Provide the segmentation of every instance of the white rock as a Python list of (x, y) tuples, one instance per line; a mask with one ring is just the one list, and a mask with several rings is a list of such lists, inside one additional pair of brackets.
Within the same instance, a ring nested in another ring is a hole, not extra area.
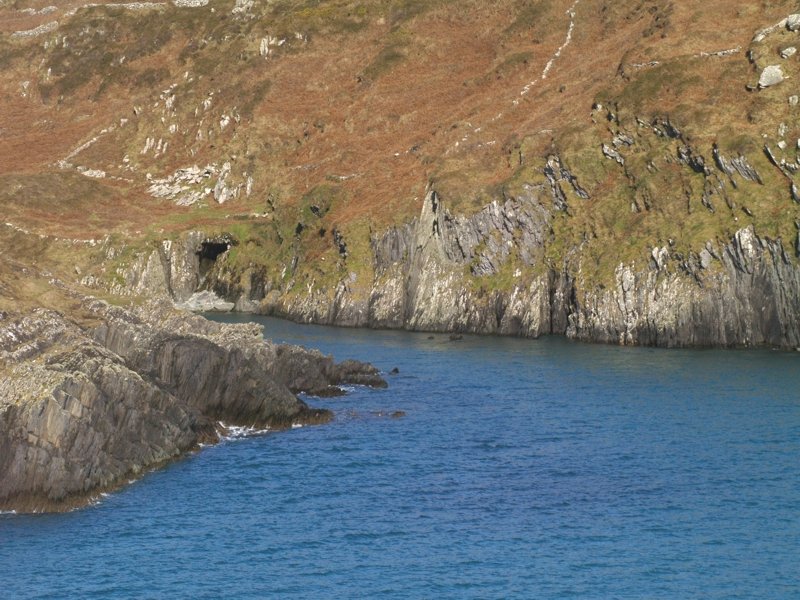
[(234, 303), (226, 301), (218, 296), (212, 291), (201, 291), (194, 294), (184, 302), (175, 304), (176, 308), (182, 309), (194, 312), (208, 311), (229, 312), (235, 307)]
[(244, 15), (248, 15), (252, 9), (254, 5), (254, 0), (236, 0), (235, 5), (231, 12), (233, 14), (242, 16)]
[(786, 27), (791, 31), (796, 31), (800, 30), (800, 14), (791, 14), (786, 20)]
[(783, 59), (787, 59), (791, 57), (797, 53), (797, 48), (793, 46), (786, 48), (780, 52), (780, 54)]
[(46, 23), (30, 30), (18, 31), (11, 34), (11, 38), (26, 38), (35, 37), (54, 31), (59, 25), (57, 21), (51, 21), (53, 22)]
[(799, 95), (793, 95), (788, 98), (788, 102), (790, 106), (797, 106), (800, 102), (800, 97), (797, 96)]
[(767, 88), (781, 83), (784, 79), (783, 71), (779, 65), (770, 65), (763, 70), (758, 83), (760, 88)]

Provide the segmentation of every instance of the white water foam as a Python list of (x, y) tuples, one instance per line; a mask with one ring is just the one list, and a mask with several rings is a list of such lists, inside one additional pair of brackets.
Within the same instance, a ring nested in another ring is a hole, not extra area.
[(269, 432), (271, 428), (258, 428), (251, 426), (242, 426), (228, 425), (219, 420), (218, 425), (221, 431), (221, 440), (233, 440), (262, 435)]

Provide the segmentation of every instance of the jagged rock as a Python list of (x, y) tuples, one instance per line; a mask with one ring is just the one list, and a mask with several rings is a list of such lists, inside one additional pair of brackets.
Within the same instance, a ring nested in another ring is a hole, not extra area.
[(780, 65), (770, 65), (763, 70), (760, 76), (758, 84), (759, 88), (767, 88), (781, 83), (784, 79), (784, 74)]
[(624, 157), (616, 150), (612, 147), (604, 143), (601, 148), (602, 152), (604, 156), (615, 161), (623, 167), (625, 163)]
[(652, 123), (652, 128), (656, 134), (662, 137), (667, 137), (673, 139), (682, 139), (683, 135), (681, 131), (667, 118), (656, 117)]
[(720, 153), (718, 147), (714, 146), (712, 152), (716, 164), (718, 168), (729, 176), (733, 182), (732, 175), (737, 172), (743, 179), (763, 184), (761, 177), (756, 169), (750, 165), (746, 157), (742, 155), (732, 159), (728, 159)]
[(654, 266), (656, 270), (661, 270), (665, 269), (668, 263), (670, 257), (668, 249), (665, 247), (659, 248), (657, 247), (652, 250), (651, 254)]
[(793, 56), (797, 53), (797, 48), (792, 46), (784, 49), (780, 52), (780, 56), (784, 59), (787, 59)]
[(544, 173), (550, 184), (554, 205), (557, 210), (566, 211), (568, 208), (566, 196), (561, 186), (561, 182), (568, 183), (576, 195), (582, 199), (589, 199), (589, 194), (579, 184), (577, 178), (562, 162), (559, 156), (553, 155), (548, 158), (544, 169)]
[(791, 14), (786, 20), (786, 26), (789, 31), (796, 31), (800, 30), (800, 14)]
[(691, 147), (681, 145), (678, 149), (678, 159), (697, 173), (710, 174), (706, 167), (704, 158), (700, 155), (696, 154)]
[(630, 136), (626, 134), (622, 133), (618, 133), (613, 138), (612, 142), (615, 147), (624, 146), (632, 146), (636, 141)]
[[(390, 230), (383, 239), (373, 240), (379, 272), (369, 301), (362, 303), (348, 293), (337, 298), (338, 306), (320, 305), (312, 297), (290, 304), (279, 298), (267, 310), (302, 321), (337, 323), (336, 312), (358, 316), (351, 324), (446, 332), (456, 331), (531, 336), (556, 333), (583, 341), (668, 346), (696, 346), (767, 345), (792, 348), (800, 344), (800, 270), (788, 260), (783, 243), (758, 237), (752, 227), (740, 230), (718, 253), (710, 243), (688, 258), (672, 257), (667, 246), (653, 250), (647, 269), (621, 264), (615, 287), (579, 289), (570, 274), (552, 269), (535, 276), (529, 275), (506, 291), (482, 292), (467, 281), (463, 265), (481, 255), (473, 249), (486, 246), (482, 232), (485, 223), (513, 223), (509, 239), (516, 244), (522, 230), (527, 232), (531, 256), (541, 256), (547, 236), (533, 233), (547, 224), (515, 220), (518, 208), (512, 203), (493, 203), (469, 218), (450, 217), (440, 198), (428, 198), (413, 229)], [(742, 156), (735, 164), (716, 153), (721, 169), (754, 179), (757, 175)], [(546, 200), (549, 191), (532, 187), (528, 206), (536, 205), (537, 194)], [(510, 259), (497, 257), (500, 265)]]
[(90, 325), (80, 327), (57, 312), (38, 310), (28, 315), (0, 315), (0, 510), (62, 510), (87, 503), (97, 493), (113, 488), (199, 445), (218, 440), (217, 422), (222, 421), (230, 425), (285, 428), (294, 423), (321, 423), (331, 418), (329, 411), (311, 409), (290, 391), (311, 393), (345, 382), (385, 385), (374, 367), (353, 361), (338, 364), (316, 352), (264, 342), (261, 328), (255, 325), (223, 325), (174, 311), (167, 302), (156, 302), (129, 310), (112, 307), (98, 300), (81, 300), (81, 310)]
[(343, 391), (337, 386), (350, 384), (377, 387), (387, 387), (386, 381), (380, 377), (378, 370), (370, 365), (354, 361), (344, 361), (336, 365), (330, 356), (325, 356), (319, 352), (307, 350), (298, 346), (286, 345), (277, 345), (275, 349), (275, 354), (270, 363), (272, 376), (293, 392), (304, 392), (310, 395), (321, 396), (341, 395)]
[(152, 179), (148, 191), (155, 197), (169, 199), (179, 206), (190, 206), (198, 202), (214, 191), (206, 185), (208, 181), (217, 171), (216, 165), (208, 165), (203, 168), (194, 165), (176, 171), (167, 177), (158, 179)]
[[(129, 264), (120, 266), (117, 271), (124, 281), (124, 285), (113, 285), (111, 292), (121, 295), (139, 294), (151, 297), (167, 297), (178, 303), (187, 301), (198, 289), (217, 260), (234, 242), (233, 238), (226, 236), (211, 238), (201, 231), (189, 231), (177, 240), (166, 240), (155, 249), (137, 256)], [(206, 252), (205, 249), (219, 247), (217, 252)]]
[(773, 25), (762, 29), (757, 32), (753, 38), (753, 43), (759, 43), (763, 41), (768, 36), (776, 31), (780, 29), (788, 26), (789, 18), (785, 18)]

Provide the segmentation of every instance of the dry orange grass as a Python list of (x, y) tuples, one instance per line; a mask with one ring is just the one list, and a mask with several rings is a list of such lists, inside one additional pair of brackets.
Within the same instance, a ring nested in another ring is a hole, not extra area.
[[(272, 86), (247, 119), (216, 141), (200, 143), (188, 136), (183, 148), (176, 141), (167, 157), (144, 166), (128, 184), (98, 181), (88, 204), (64, 194), (65, 205), (54, 212), (35, 204), (15, 206), (14, 218), (42, 229), (93, 235), (115, 230), (134, 232), (156, 226), (172, 230), (192, 224), (224, 224), (226, 215), (262, 209), (267, 186), (275, 180), (288, 191), (281, 200), (290, 206), (316, 185), (333, 182), (345, 191), (349, 200), (336, 206), (329, 217), (335, 223), (365, 218), (378, 227), (407, 219), (418, 212), (426, 184), (448, 175), (464, 173), (453, 194), (500, 184), (518, 167), (517, 144), (527, 137), (528, 161), (538, 160), (556, 144), (562, 131), (589, 128), (591, 105), (599, 94), (616, 92), (628, 83), (617, 74), (636, 62), (684, 60), (696, 54), (741, 47), (740, 54), (725, 59), (709, 58), (704, 65), (712, 89), (694, 83), (677, 100), (669, 95), (668, 85), (642, 102), (646, 110), (670, 110), (679, 104), (714, 102), (727, 113), (742, 102), (744, 81), (726, 87), (718, 75), (734, 62), (747, 73), (745, 53), (754, 31), (791, 13), (795, 2), (759, 2), (746, 5), (728, 0), (688, 3), (655, 0), (621, 3), (608, 0), (583, 0), (577, 4), (572, 38), (543, 80), (543, 68), (566, 39), (572, 0), (553, 2), (543, 18), (509, 30), (521, 9), (536, 3), (503, 0), (495, 3), (448, 2), (393, 29), (387, 19), (372, 18), (361, 31), (317, 35), (268, 61), (245, 61), (220, 41), (214, 48), (222, 67), (197, 82), (192, 100), (196, 105), (210, 89), (236, 106), (246, 103), (245, 91), (260, 79), (269, 79)], [(0, 175), (15, 174), (24, 188), (24, 176), (58, 170), (54, 165), (76, 147), (119, 118), (131, 118), (132, 105), (151, 106), (165, 85), (150, 89), (115, 87), (99, 97), (97, 77), (62, 102), (51, 98), (46, 104), (37, 94), (45, 36), (31, 40), (8, 40), (8, 33), (64, 17), (68, 4), (51, 15), (29, 16), (7, 6), (0, 9), (0, 33), (6, 33), (0, 52), (24, 51), (0, 72)], [(199, 211), (192, 222), (191, 211), (148, 196), (145, 171), (161, 177), (182, 166), (221, 161), (267, 144), (270, 148), (254, 153), (255, 171), (262, 185), (253, 196)], [(194, 63), (175, 60), (188, 42), (211, 33), (176, 30), (168, 44), (136, 62), (136, 69), (168, 69), (170, 81), (179, 82)], [(125, 132), (103, 138), (75, 160), (90, 162), (85, 166), (113, 167), (129, 149)], [(371, 81), (362, 76), (384, 48), (395, 43), (402, 56)], [(248, 51), (252, 53), (270, 24), (254, 28)], [(32, 81), (29, 97), (21, 96), (21, 82)], [(232, 3), (211, 1), (222, 13)], [(526, 96), (519, 95), (528, 83), (535, 82)], [(666, 15), (659, 26), (653, 15)], [(159, 124), (155, 117), (140, 126)]]

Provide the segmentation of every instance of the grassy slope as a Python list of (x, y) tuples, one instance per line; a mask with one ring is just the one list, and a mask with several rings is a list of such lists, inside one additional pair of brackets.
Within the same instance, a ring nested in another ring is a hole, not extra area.
[[(788, 194), (788, 184), (761, 151), (765, 141), (776, 147), (779, 123), (788, 124), (786, 158), (794, 161), (798, 111), (786, 101), (795, 88), (791, 81), (761, 92), (746, 92), (764, 65), (780, 62), (795, 81), (800, 74), (797, 58), (782, 62), (776, 52), (800, 37), (779, 31), (745, 57), (755, 31), (793, 13), (794, 2), (741, 3), (719, 0), (699, 4), (646, 0), (629, 3), (583, 0), (577, 4), (571, 41), (543, 79), (545, 66), (565, 40), (571, 2), (446, 0), (280, 1), (257, 5), (244, 18), (232, 14), (233, 1), (214, 0), (205, 8), (139, 11), (96, 7), (65, 14), (76, 2), (44, 16), (19, 12), (42, 3), (19, 0), (0, 6), (0, 203), (8, 221), (34, 232), (62, 238), (98, 238), (108, 234), (144, 241), (170, 237), (190, 228), (233, 233), (240, 241), (230, 261), (263, 265), (276, 279), (295, 254), (301, 257), (300, 279), (333, 282), (347, 270), (369, 276), (368, 234), (416, 216), (427, 184), (434, 184), (452, 211), (467, 213), (524, 183), (542, 182), (545, 157), (556, 152), (591, 194), (590, 201), (569, 197), (570, 213), (557, 216), (548, 258), (558, 267), (575, 245), (583, 244), (581, 268), (590, 281), (604, 283), (620, 261), (644, 262), (652, 248), (672, 243), (677, 253), (695, 252), (708, 240), (722, 240), (751, 222), (762, 235), (794, 239), (799, 214)], [(230, 185), (253, 179), (252, 191), (220, 206), (209, 198), (190, 208), (148, 194), (148, 174), (159, 179), (184, 166), (231, 163)], [(711, 145), (716, 144), (730, 157), (742, 152), (763, 177), (764, 185), (742, 182), (726, 203), (715, 198), (713, 213), (700, 203), (704, 178), (676, 160), (679, 145), (690, 145), (712, 169)], [(637, 138), (622, 169), (599, 151), (619, 129)], [(683, 134), (682, 140), (663, 139), (636, 123), (668, 118)], [(80, 243), (55, 252), (65, 264), (97, 259)], [(29, 40), (9, 35), (54, 20), (61, 24), (57, 30)], [(287, 40), (264, 59), (258, 51), (265, 36)], [(335, 229), (347, 239), (349, 259), (342, 262), (332, 241)], [(142, 152), (149, 137), (170, 144), (164, 153)], [(106, 171), (106, 179), (94, 180), (77, 173), (76, 166)], [(612, 108), (618, 123), (591, 109), (595, 101)], [(57, 163), (94, 137), (98, 140), (68, 159), (69, 169)], [(738, 47), (741, 51), (729, 57), (700, 55)]]

